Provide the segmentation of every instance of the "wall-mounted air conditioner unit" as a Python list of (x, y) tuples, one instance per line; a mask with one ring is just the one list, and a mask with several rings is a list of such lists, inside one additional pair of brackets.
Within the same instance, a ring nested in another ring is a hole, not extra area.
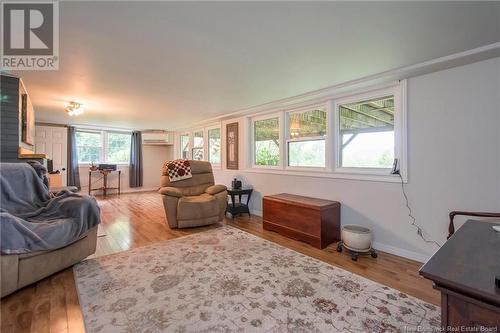
[(143, 131), (142, 134), (142, 141), (143, 145), (173, 145), (173, 132), (161, 131)]

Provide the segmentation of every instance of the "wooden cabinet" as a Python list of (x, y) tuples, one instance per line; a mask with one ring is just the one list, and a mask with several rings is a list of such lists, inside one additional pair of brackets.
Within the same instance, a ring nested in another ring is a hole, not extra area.
[(458, 294), (450, 290), (443, 288), (438, 288), (442, 294), (442, 308), (446, 310), (443, 311), (442, 326), (445, 327), (474, 327), (495, 328), (497, 332), (500, 327), (500, 308), (473, 298), (468, 297), (462, 294)]
[(58, 173), (60, 174), (48, 174), (49, 182), (49, 187), (52, 188), (58, 188), (63, 186), (63, 183), (62, 174)]
[(316, 247), (321, 249), (333, 242), (340, 241), (340, 202), (306, 197), (284, 193), (275, 195), (265, 196), (263, 199), (263, 229), (275, 231), (285, 236), (306, 242)]
[(420, 274), (434, 282), (434, 287), (441, 292), (441, 324), (444, 331), (497, 332), (500, 328), (500, 288), (495, 286), (495, 276), (500, 273), (500, 234), (493, 230), (494, 222), (482, 222), (469, 220), (442, 246), (420, 270)]

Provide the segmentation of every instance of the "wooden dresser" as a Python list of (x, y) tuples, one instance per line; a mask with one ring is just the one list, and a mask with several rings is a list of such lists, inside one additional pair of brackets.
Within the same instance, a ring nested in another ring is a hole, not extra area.
[[(442, 327), (447, 331), (454, 331), (459, 332), (461, 327), (472, 328), (471, 333), (475, 328), (479, 332), (500, 332), (500, 288), (495, 287), (495, 276), (500, 274), (500, 233), (493, 230), (491, 226), (499, 223), (483, 222), (469, 220), (442, 246), (420, 270), (420, 274), (434, 282), (434, 287), (441, 292)], [(479, 330), (482, 328), (493, 328), (490, 330)]]
[(333, 242), (340, 241), (340, 202), (313, 198), (284, 193), (282, 194), (264, 196), (263, 201), (263, 229), (275, 231), (285, 236), (298, 240), (304, 241), (316, 247), (321, 249)]

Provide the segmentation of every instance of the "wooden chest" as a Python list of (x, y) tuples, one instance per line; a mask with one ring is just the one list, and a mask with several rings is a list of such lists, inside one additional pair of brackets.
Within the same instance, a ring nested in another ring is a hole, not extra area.
[(283, 193), (275, 195), (264, 196), (263, 201), (263, 228), (266, 230), (271, 230), (294, 239), (304, 241), (318, 248), (322, 249), (331, 243), (336, 241), (340, 241), (340, 203), (338, 202)]

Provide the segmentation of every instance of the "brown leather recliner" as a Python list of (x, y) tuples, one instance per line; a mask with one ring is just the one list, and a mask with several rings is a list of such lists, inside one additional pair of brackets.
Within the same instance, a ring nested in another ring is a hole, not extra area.
[(165, 165), (163, 166), (159, 192), (162, 196), (167, 219), (168, 223), (171, 228), (184, 228), (202, 226), (216, 223), (223, 220), (225, 213), (227, 202), (227, 187), (223, 185), (214, 185), (214, 178), (210, 162), (190, 160), (192, 178), (174, 182), (170, 182)]

